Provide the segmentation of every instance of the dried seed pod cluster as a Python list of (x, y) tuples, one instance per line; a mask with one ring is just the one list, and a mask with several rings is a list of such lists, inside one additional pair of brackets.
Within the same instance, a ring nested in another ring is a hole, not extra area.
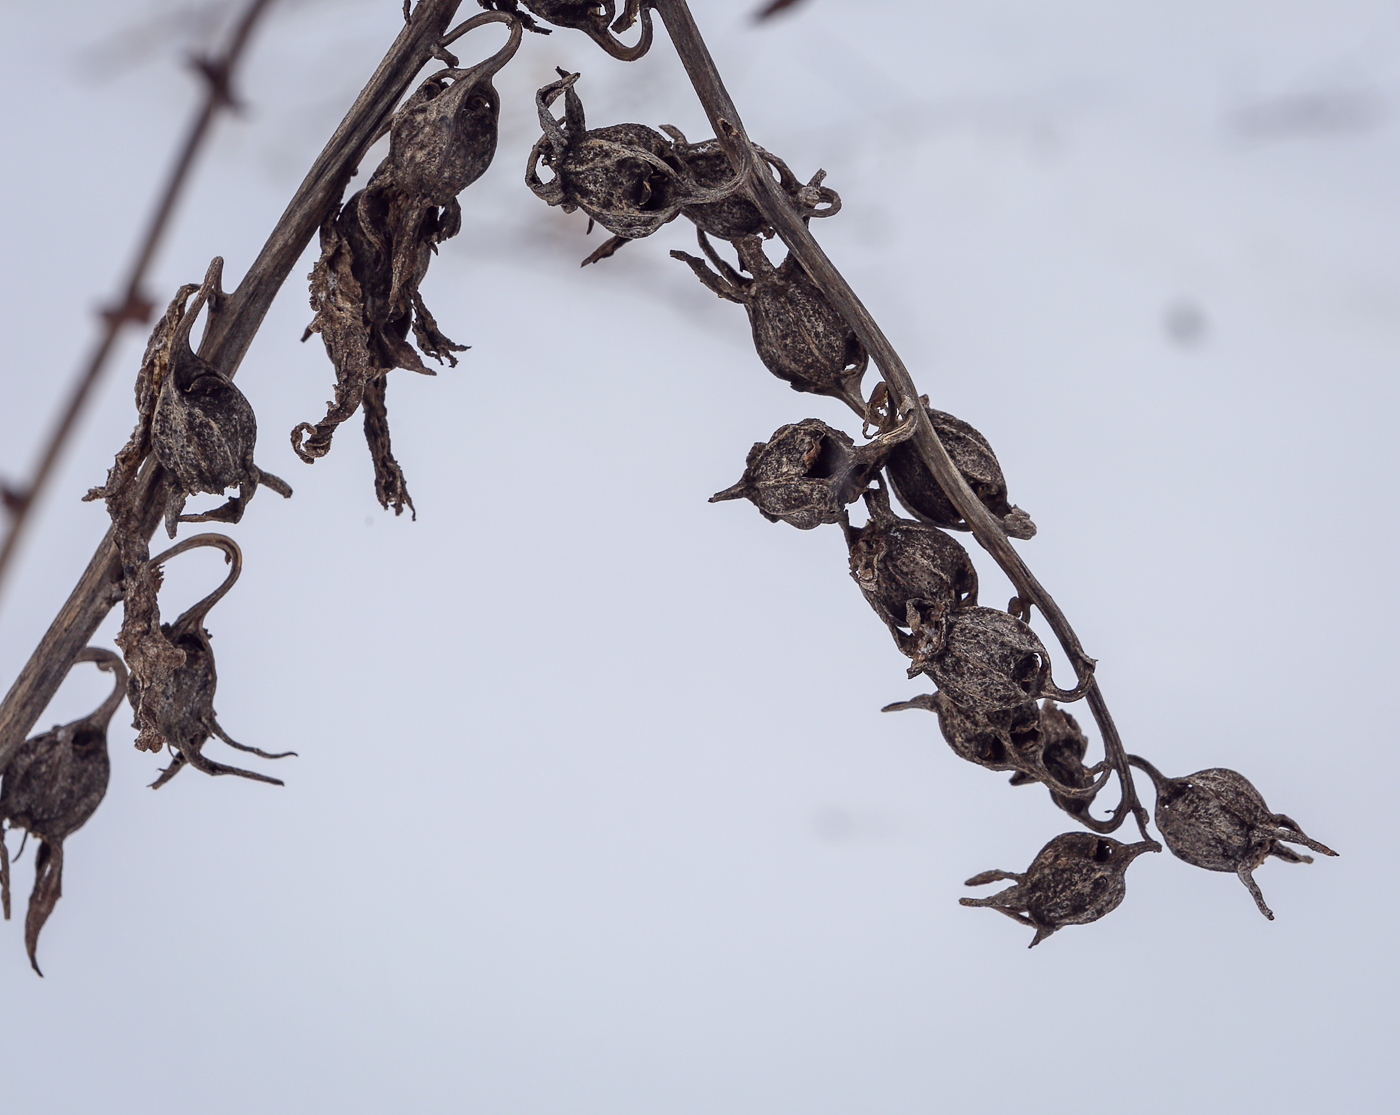
[[(35, 880), (26, 917), (25, 944), (32, 967), (41, 975), (36, 956), (38, 936), (61, 895), (64, 840), (88, 821), (106, 795), (110, 772), (106, 733), (111, 718), (126, 693), (127, 672), (120, 658), (110, 651), (90, 646), (77, 655), (74, 662), (95, 662), (99, 668), (116, 675), (111, 695), (90, 715), (26, 740), (12, 758), (0, 780), (0, 823), (10, 829), (19, 829), (41, 841), (36, 856)], [(3, 831), (0, 827), (0, 901), (6, 921), (10, 918), (10, 862)]]

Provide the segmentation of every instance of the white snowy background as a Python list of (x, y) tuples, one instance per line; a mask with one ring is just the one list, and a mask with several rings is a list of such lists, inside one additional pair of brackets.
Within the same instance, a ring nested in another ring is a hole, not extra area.
[[(133, 751), (128, 709), (114, 719), (107, 801), (67, 846), (64, 895), (39, 942), (45, 980), (29, 971), (21, 935), (34, 851), (16, 865), (16, 919), (0, 927), (0, 1102), (11, 1112), (469, 1112), (482, 1115), (918, 1115), (931, 1111), (1137, 1112), (1383, 1110), (1396, 1035), (1395, 453), (1400, 349), (1400, 5), (1393, 1), (815, 0), (756, 28), (752, 0), (697, 0), (694, 10), (754, 138), (806, 176), (825, 166), (846, 207), (814, 228), (935, 402), (983, 430), (1040, 533), (1020, 549), (1081, 632), (1128, 746), (1173, 775), (1231, 766), (1341, 858), (1257, 873), (1278, 920), (1267, 923), (1237, 881), (1162, 855), (1137, 860), (1118, 911), (1026, 950), (1031, 931), (958, 901), (971, 874), (1022, 868), (1069, 821), (1043, 792), (957, 760), (927, 713), (878, 710), (924, 691), (849, 578), (838, 528), (801, 532), (707, 496), (737, 480), (750, 444), (805, 416), (855, 429), (844, 407), (790, 391), (753, 356), (743, 311), (708, 294), (665, 250), (695, 246), (685, 220), (583, 272), (585, 218), (548, 209), (521, 184), (538, 86), (570, 67), (594, 125), (631, 120), (709, 134), (667, 40), (627, 67), (571, 31), (531, 37), (501, 77), (502, 137), (495, 165), (463, 198), (465, 226), (434, 263), (423, 290), (445, 331), (473, 349), (435, 380), (394, 372), (389, 416), (419, 520), (382, 512), (356, 420), (314, 467), (293, 457), (287, 431), (322, 414), (333, 377), (320, 342), (297, 343), (310, 314), (299, 264), (238, 374), (260, 420), (259, 463), (296, 487), (290, 502), (264, 491), (236, 529), (246, 572), (210, 619), (220, 676), (217, 713), (235, 739), (300, 757), (254, 764), (287, 780), (285, 789), (187, 771), (157, 793), (146, 788), (166, 759)], [(198, 93), (182, 56), (215, 45), (234, 5), (164, 0), (0, 3), (3, 126), (0, 473), (22, 477), (87, 350)], [(285, 0), (260, 31), (237, 83), (247, 111), (220, 123), (150, 285), (159, 304), (221, 253), (231, 287), (402, 21), (398, 0)], [(129, 433), (141, 330), (130, 331), (35, 522), (0, 606), (0, 682), (13, 679), (103, 535), (103, 507), (79, 502)], [(223, 576), (209, 550), (170, 563), (164, 608), (173, 617)], [(82, 715), (107, 692), (108, 676), (80, 667), (38, 727)], [(456, 47), (471, 62), (502, 41), (490, 28)], [(987, 603), (1012, 591), (978, 551)]]

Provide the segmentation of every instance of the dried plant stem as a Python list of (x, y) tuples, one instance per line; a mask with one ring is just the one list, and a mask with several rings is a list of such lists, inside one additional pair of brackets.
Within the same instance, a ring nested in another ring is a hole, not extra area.
[(1012, 546), (1000, 524), (973, 493), (952, 462), (919, 402), (919, 391), (899, 355), (857, 295), (823, 251), (747, 134), (685, 0), (650, 0), (658, 12), (731, 164), (747, 177), (751, 197), (781, 239), (857, 335), (878, 368), (897, 404), (907, 409), (916, 424), (913, 440), (927, 466), (972, 530), (973, 536), (1007, 574), (1021, 598), (1041, 610), (1077, 674), (1073, 697), (1086, 696), (1103, 738), (1106, 758), (1118, 773), (1123, 795), (1110, 820), (1090, 824), (1111, 832), (1130, 809), (1145, 835), (1147, 816), (1136, 795), (1122, 744), (1093, 675), (1094, 659), (1088, 656), (1064, 614)]
[[(280, 287), (315, 232), (338, 203), (346, 183), (419, 70), (442, 49), (438, 46), (462, 0), (420, 0), (410, 19), (311, 168), (250, 269), (207, 328), (198, 354), (232, 378)], [(0, 771), (5, 767), (55, 693), (73, 661), (121, 595), (121, 564), (109, 529), (80, 580), (0, 706)], [(149, 459), (139, 478), (136, 504), (140, 527), (147, 539), (153, 534), (164, 508), (165, 471)]]
[(67, 404), (51, 432), (31, 480), (22, 487), (5, 492), (12, 516), (0, 547), (0, 590), (30, 515), (44, 489), (95, 384), (101, 376), (119, 333), (125, 325), (148, 322), (152, 305), (143, 290), (148, 269), (164, 235), (198, 154), (220, 110), (233, 107), (230, 85), (233, 68), (241, 56), (258, 20), (272, 0), (250, 0), (219, 58), (197, 60), (195, 66), (206, 79), (206, 97), (182, 145), (131, 265), (118, 300), (102, 312), (103, 333), (76, 382)]

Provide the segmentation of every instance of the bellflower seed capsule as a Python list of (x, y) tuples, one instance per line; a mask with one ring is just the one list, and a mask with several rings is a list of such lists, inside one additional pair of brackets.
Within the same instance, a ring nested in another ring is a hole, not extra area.
[[(580, 75), (559, 71), (562, 79), (540, 89), (536, 101), (543, 134), (533, 147), (527, 164), (526, 183), (545, 202), (569, 212), (579, 209), (616, 236), (585, 263), (610, 255), (622, 241), (646, 237), (677, 216), (685, 204), (725, 200), (739, 185), (738, 178), (718, 189), (703, 189), (685, 177), (675, 160), (667, 137), (645, 125), (629, 123), (588, 130), (582, 103), (573, 87)], [(563, 93), (566, 113), (562, 121), (553, 116), (549, 107)], [(541, 163), (556, 175), (547, 183), (538, 176)]]
[[(517, 10), (521, 4), (537, 17), (559, 27), (581, 30), (615, 59), (633, 61), (643, 56), (651, 45), (653, 33), (649, 6), (644, 8), (641, 0), (627, 0), (622, 14), (614, 18), (616, 0), (478, 0), (482, 8), (513, 12), (532, 31), (549, 35), (549, 29), (539, 27), (534, 20)], [(627, 31), (639, 17), (643, 26), (638, 43), (628, 47), (609, 33)]]
[[(920, 639), (926, 626), (939, 623), (945, 610), (977, 603), (977, 576), (967, 552), (949, 536), (932, 527), (893, 516), (887, 495), (881, 486), (864, 494), (871, 520), (862, 528), (846, 527), (850, 573), (869, 602), (906, 653), (911, 653), (903, 629), (910, 629), (914, 640)], [(941, 625), (934, 628), (941, 637)]]
[[(772, 235), (770, 226), (746, 191), (737, 191), (722, 201), (684, 205), (681, 212), (703, 232), (730, 241), (749, 235)], [(704, 188), (721, 188), (735, 177), (735, 172), (717, 139), (712, 138), (691, 144), (679, 129), (671, 125), (662, 125), (662, 130), (672, 138), (671, 156), (691, 181)], [(782, 160), (761, 148), (755, 150), (778, 172), (780, 184), (804, 219), (834, 215), (840, 208), (840, 196), (821, 184), (826, 174), (820, 170), (805, 187)]]
[[(247, 398), (220, 370), (194, 353), (189, 340), (194, 320), (207, 304), (212, 315), (225, 296), (219, 288), (223, 260), (215, 257), (192, 304), (170, 337), (168, 365), (156, 390), (151, 426), (151, 450), (171, 474), (165, 514), (166, 532), (174, 538), (177, 522), (237, 522), (261, 482), (287, 498), (292, 489), (281, 479), (261, 471), (254, 462), (256, 419)], [(216, 510), (198, 515), (182, 515), (188, 495), (204, 492), (219, 494), (236, 485), (240, 493)]]
[(1300, 844), (1323, 855), (1336, 856), (1336, 852), (1307, 836), (1292, 818), (1271, 812), (1258, 790), (1240, 773), (1224, 768), (1212, 768), (1179, 778), (1167, 778), (1148, 761), (1132, 754), (1127, 761), (1145, 771), (1153, 781), (1157, 796), (1154, 820), (1172, 854), (1188, 863), (1209, 870), (1236, 873), (1253, 897), (1261, 913), (1270, 920), (1275, 919), (1251, 873), (1270, 855), (1291, 863), (1312, 863), (1312, 857), (1300, 854), (1282, 842)]
[[(1010, 537), (1029, 540), (1037, 530), (1028, 515), (1008, 502), (1006, 482), (994, 452), (985, 437), (969, 424), (953, 416), (927, 406), (927, 399), (921, 399), (927, 414), (941, 443), (971, 489), (992, 514), (1001, 520), (1003, 528)], [(926, 466), (912, 440), (896, 446), (891, 452), (887, 467), (896, 498), (918, 519), (948, 529), (968, 529), (961, 515)]]
[[(35, 881), (26, 918), (25, 939), (31, 966), (42, 976), (36, 957), (38, 936), (61, 894), (64, 840), (88, 821), (104, 798), (111, 772), (106, 738), (109, 721), (126, 693), (127, 671), (119, 656), (104, 649), (87, 647), (76, 656), (75, 662), (93, 662), (116, 677), (112, 692), (97, 710), (85, 717), (26, 740), (14, 754), (0, 780), (0, 820), (11, 829), (21, 829), (42, 841), (36, 859)], [(9, 860), (3, 834), (0, 830), (0, 901), (6, 921), (10, 918)]]
[(809, 419), (781, 427), (767, 443), (756, 443), (748, 454), (745, 472), (738, 483), (711, 497), (710, 502), (747, 497), (770, 522), (784, 521), (802, 530), (843, 520), (846, 505), (857, 498), (879, 466), (887, 451), (881, 445), (856, 446), (849, 436), (817, 419)]
[[(1038, 723), (1042, 744), (1040, 755), (1040, 774), (1033, 770), (1019, 772), (1010, 779), (1012, 786), (1046, 781), (1052, 799), (1057, 806), (1081, 821), (1087, 816), (1096, 791), (1094, 772), (1085, 766), (1083, 761), (1088, 751), (1088, 740), (1073, 717), (1050, 700), (1046, 700), (1039, 711)], [(1084, 792), (1083, 796), (1073, 796), (1055, 788), (1057, 784), (1068, 789)]]
[(859, 388), (869, 357), (853, 331), (790, 253), (776, 269), (764, 254), (760, 237), (746, 236), (733, 242), (743, 268), (752, 277), (744, 278), (717, 254), (702, 230), (696, 230), (700, 246), (718, 272), (712, 271), (701, 258), (673, 250), (671, 256), (688, 264), (700, 280), (719, 297), (743, 305), (749, 316), (756, 352), (768, 370), (796, 390), (839, 398), (862, 414), (866, 408)]
[[(997, 771), (1013, 770), (1020, 772), (1035, 769), (1042, 746), (1039, 711), (1032, 700), (1013, 707), (982, 713), (962, 709), (940, 692), (885, 706), (883, 712), (917, 709), (936, 712), (942, 736), (956, 755), (970, 762)], [(1013, 778), (1027, 777), (1019, 773)]]
[(992, 908), (1037, 931), (1029, 947), (1034, 947), (1062, 926), (1094, 922), (1119, 906), (1125, 895), (1125, 872), (1135, 858), (1145, 852), (1160, 852), (1161, 846), (1152, 840), (1127, 845), (1110, 838), (1080, 831), (1055, 836), (1039, 853), (1025, 873), (990, 870), (967, 880), (967, 886), (978, 886), (1000, 880), (1014, 880), (1014, 886), (987, 898), (960, 898), (961, 905)]
[(1049, 681), (1049, 657), (1043, 645), (1028, 625), (1000, 610), (982, 607), (959, 607), (946, 615), (941, 639), (927, 649), (920, 647), (909, 676), (926, 673), (951, 700), (967, 709), (983, 713), (1016, 706), (1041, 696)]
[(225, 581), (214, 592), (188, 609), (173, 623), (161, 625), (161, 631), (173, 647), (184, 654), (183, 662), (153, 685), (144, 684), (138, 675), (132, 674), (132, 705), (153, 715), (174, 757), (169, 765), (152, 786), (159, 789), (187, 764), (209, 775), (230, 774), (282, 786), (282, 781), (265, 775), (216, 762), (203, 755), (202, 749), (212, 733), (233, 748), (271, 759), (286, 757), (295, 752), (270, 753), (233, 741), (218, 724), (213, 704), (218, 681), (210, 635), (203, 625), (209, 611), (226, 594), (241, 573), (241, 553), (233, 540), (221, 535), (207, 534), (190, 538), (150, 560), (154, 567), (187, 550), (204, 545), (221, 549), (232, 567)]

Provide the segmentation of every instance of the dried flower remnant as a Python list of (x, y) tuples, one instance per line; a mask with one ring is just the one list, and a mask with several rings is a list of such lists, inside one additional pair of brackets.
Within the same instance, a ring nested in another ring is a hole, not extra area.
[[(520, 4), (541, 19), (560, 27), (581, 30), (615, 59), (633, 61), (643, 56), (650, 48), (653, 32), (649, 7), (643, 5), (643, 0), (627, 0), (622, 14), (614, 18), (616, 0), (477, 0), (484, 9), (513, 12), (532, 31), (549, 35), (550, 29), (541, 27), (529, 16), (519, 12)], [(638, 43), (628, 47), (609, 32), (626, 32), (640, 17), (643, 27)]]
[(888, 450), (877, 444), (857, 447), (849, 436), (817, 419), (782, 426), (766, 443), (756, 443), (749, 452), (743, 477), (734, 485), (711, 497), (710, 503), (746, 497), (772, 522), (783, 521), (803, 530), (844, 520), (846, 506), (858, 497), (880, 466)]
[[(75, 662), (95, 662), (99, 668), (116, 675), (112, 693), (95, 711), (85, 717), (29, 739), (15, 752), (0, 781), (0, 821), (39, 839), (34, 885), (26, 917), (25, 942), (31, 965), (42, 976), (36, 957), (38, 936), (61, 895), (64, 840), (88, 821), (104, 798), (110, 773), (106, 734), (110, 719), (126, 693), (127, 672), (118, 654), (90, 646), (76, 655)], [(0, 830), (0, 901), (6, 921), (10, 918), (9, 860), (3, 834)]]
[[(682, 213), (703, 232), (731, 241), (749, 235), (771, 236), (771, 227), (745, 190), (737, 190), (721, 201), (689, 204), (682, 207)], [(671, 125), (662, 125), (662, 130), (672, 138), (671, 157), (694, 183), (702, 187), (719, 189), (735, 179), (736, 173), (718, 140), (713, 138), (691, 144), (679, 129)], [(840, 210), (841, 202), (836, 192), (822, 185), (826, 172), (820, 169), (806, 185), (802, 185), (784, 161), (755, 145), (755, 151), (778, 172), (780, 185), (804, 220), (834, 215)]]
[[(382, 379), (392, 368), (433, 375), (418, 353), (456, 365), (455, 352), (465, 349), (444, 335), (418, 291), (438, 244), (460, 232), (461, 212), (457, 196), (485, 172), (495, 155), (500, 100), (491, 80), (517, 51), (522, 33), (520, 22), (506, 13), (488, 12), (467, 21), (443, 41), (448, 43), (470, 30), (495, 22), (508, 23), (511, 35), (503, 49), (473, 68), (449, 67), (426, 78), (389, 121), (390, 151), (364, 189), (354, 194), (320, 230), (321, 254), (311, 273), (311, 304), (316, 314), (306, 334), (320, 333), (336, 372), (335, 398), (320, 423), (300, 423), (292, 432), (293, 449), (308, 464), (328, 453), (336, 428), (360, 408), (370, 384), (381, 381), (366, 406), (365, 429), (375, 467), (376, 491), (383, 507), (413, 508), (399, 465), (391, 453)], [(411, 329), (418, 352), (406, 340)]]
[[(1025, 511), (1008, 503), (1006, 482), (994, 452), (985, 437), (971, 425), (947, 413), (928, 407), (926, 397), (920, 400), (939, 439), (954, 464), (976, 496), (1001, 523), (1003, 529), (1011, 538), (1028, 539), (1035, 535), (1037, 529)], [(898, 446), (891, 453), (887, 468), (896, 497), (917, 519), (948, 529), (969, 530), (963, 518), (924, 463), (911, 440)], [(877, 416), (883, 427), (893, 424), (894, 418), (885, 385), (879, 384), (872, 395), (871, 414)]]
[(902, 651), (921, 662), (919, 655), (933, 649), (921, 650), (930, 639), (941, 646), (944, 617), (950, 609), (977, 603), (977, 576), (968, 554), (955, 540), (935, 528), (894, 516), (883, 486), (864, 493), (871, 518), (863, 528), (844, 524), (849, 553), (849, 572), (874, 610), (886, 624)]
[(1162, 847), (1153, 840), (1129, 844), (1091, 833), (1076, 832), (1057, 835), (1039, 852), (1025, 874), (994, 870), (970, 878), (965, 885), (978, 886), (1001, 880), (1014, 880), (1015, 885), (988, 898), (961, 898), (960, 905), (992, 908), (1037, 931), (1029, 947), (1033, 947), (1063, 926), (1089, 923), (1105, 916), (1120, 905), (1125, 895), (1125, 872), (1136, 857), (1145, 852), (1159, 852)]
[(1212, 768), (1179, 778), (1167, 778), (1148, 761), (1132, 754), (1127, 760), (1147, 773), (1156, 787), (1155, 822), (1172, 854), (1186, 862), (1208, 870), (1236, 873), (1253, 897), (1261, 913), (1270, 920), (1275, 919), (1251, 873), (1271, 855), (1291, 863), (1312, 863), (1313, 859), (1288, 847), (1284, 842), (1300, 844), (1324, 855), (1337, 856), (1336, 852), (1307, 836), (1289, 816), (1272, 813), (1257, 789), (1239, 773), (1225, 768)]
[(936, 713), (943, 737), (957, 756), (993, 771), (1014, 771), (1011, 784), (1044, 783), (1059, 806), (1078, 818), (1087, 810), (1097, 792), (1113, 773), (1106, 764), (1090, 769), (1081, 765), (1087, 741), (1078, 733), (1081, 748), (1078, 753), (1079, 766), (1075, 769), (1063, 761), (1063, 721), (1074, 722), (1048, 700), (1042, 710), (1032, 701), (991, 711), (975, 711), (960, 707), (943, 691), (884, 706), (883, 712), (920, 709)]
[[(559, 70), (561, 78), (537, 91), (536, 104), (543, 135), (533, 147), (527, 164), (526, 183), (538, 198), (569, 213), (580, 209), (615, 236), (585, 260), (585, 264), (607, 257), (628, 240), (646, 237), (679, 215), (686, 205), (722, 201), (741, 185), (739, 178), (715, 188), (702, 188), (682, 173), (666, 136), (642, 124), (626, 123), (589, 130), (581, 100), (573, 87), (581, 75)], [(566, 100), (563, 120), (554, 117), (549, 107), (563, 94)], [(540, 164), (550, 169), (555, 176), (547, 183), (539, 175)]]
[[(137, 381), (138, 426), (120, 453), (104, 487), (90, 490), (84, 499), (106, 498), (119, 532), (123, 531), (126, 492), (148, 451), (169, 471), (164, 525), (172, 538), (179, 522), (238, 522), (260, 483), (288, 498), (292, 489), (281, 479), (258, 468), (254, 462), (256, 419), (249, 401), (225, 374), (193, 351), (189, 339), (195, 319), (206, 306), (211, 317), (217, 315), (226, 296), (220, 288), (223, 258), (214, 258), (200, 287), (183, 286), (153, 333)], [(188, 496), (203, 492), (219, 494), (236, 485), (239, 494), (215, 510), (197, 515), (182, 514)], [(195, 293), (194, 303), (185, 309), (190, 293)]]
[(129, 692), (139, 725), (152, 721), (172, 752), (173, 760), (152, 786), (157, 788), (165, 784), (187, 764), (209, 775), (230, 774), (279, 785), (283, 782), (269, 776), (216, 762), (203, 755), (202, 749), (211, 734), (236, 749), (272, 759), (290, 756), (296, 752), (271, 753), (233, 741), (219, 726), (213, 706), (217, 677), (209, 632), (202, 626), (209, 611), (228, 591), (241, 573), (241, 552), (232, 539), (216, 534), (202, 534), (186, 540), (151, 559), (149, 564), (155, 568), (182, 552), (205, 545), (221, 549), (232, 568), (222, 585), (191, 607), (172, 624), (161, 624), (160, 631), (171, 647), (184, 656), (180, 664), (154, 682), (133, 671)]
[(719, 297), (743, 305), (749, 316), (755, 348), (765, 367), (795, 390), (833, 397), (845, 402), (861, 415), (867, 406), (859, 391), (869, 357), (855, 334), (790, 253), (776, 269), (764, 253), (759, 236), (742, 237), (733, 242), (742, 268), (751, 277), (745, 278), (717, 254), (703, 231), (696, 231), (701, 248), (717, 271), (712, 271), (702, 259), (676, 250), (669, 255), (688, 264), (700, 280)]

